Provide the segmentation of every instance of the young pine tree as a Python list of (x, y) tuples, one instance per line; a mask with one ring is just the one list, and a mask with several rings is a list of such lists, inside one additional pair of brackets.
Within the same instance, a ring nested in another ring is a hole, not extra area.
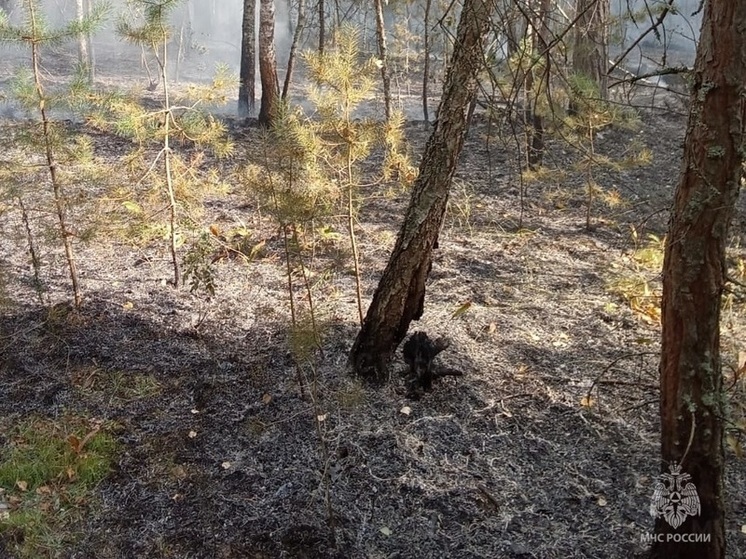
[[(184, 239), (179, 232), (180, 225), (190, 225), (189, 214), (180, 207), (193, 198), (201, 183), (200, 165), (202, 148), (220, 157), (229, 155), (233, 148), (225, 133), (225, 126), (205, 111), (210, 105), (225, 104), (229, 90), (235, 87), (236, 80), (224, 66), (218, 68), (211, 84), (191, 87), (181, 96), (175, 96), (169, 78), (169, 42), (174, 32), (168, 20), (182, 0), (132, 0), (130, 6), (133, 12), (122, 17), (117, 26), (119, 34), (126, 40), (149, 50), (155, 59), (160, 87), (158, 98), (161, 107), (152, 110), (144, 107), (135, 98), (122, 98), (108, 106), (108, 124), (117, 132), (132, 139), (137, 144), (131, 158), (132, 168), (136, 175), (135, 186), (148, 185), (153, 189), (144, 193), (132, 192), (134, 198), (146, 199), (152, 203), (159, 197), (147, 196), (159, 191), (167, 204), (166, 235), (168, 239), (174, 286), (180, 286), (181, 274), (178, 250)], [(138, 203), (130, 202), (133, 217), (147, 215)], [(187, 155), (182, 155), (176, 150), (180, 145), (195, 148)]]
[(64, 251), (75, 307), (81, 306), (82, 297), (73, 239), (84, 236), (80, 228), (71, 221), (71, 189), (76, 185), (84, 186), (93, 172), (91, 142), (82, 135), (72, 136), (55, 117), (55, 109), (69, 109), (71, 103), (81, 98), (86, 78), (81, 72), (62, 90), (56, 90), (50, 86), (47, 73), (41, 70), (41, 56), (52, 46), (76, 41), (78, 37), (89, 32), (101, 23), (107, 12), (106, 6), (97, 3), (88, 15), (56, 28), (49, 25), (38, 0), (26, 0), (19, 6), (23, 21), (18, 25), (12, 24), (4, 11), (0, 11), (0, 43), (23, 46), (27, 54), (27, 65), (15, 78), (10, 97), (27, 111), (33, 119), (20, 126), (6, 128), (6, 139), (11, 138), (9, 149), (4, 152), (3, 178), (4, 198), (12, 201), (20, 214), (34, 272), (35, 287), (41, 299), (41, 263), (31, 215), (24, 201), (33, 197), (35, 207), (40, 208), (50, 206), (56, 222), (56, 232)]
[(314, 104), (319, 118), (309, 124), (318, 136), (324, 139), (326, 168), (325, 172), (331, 181), (335, 181), (344, 192), (344, 207), (356, 281), (356, 294), (359, 318), (361, 325), (363, 320), (362, 296), (359, 255), (355, 227), (359, 205), (359, 176), (357, 165), (370, 155), (373, 147), (379, 142), (386, 147), (386, 157), (382, 170), (383, 178), (389, 178), (395, 169), (404, 182), (413, 178), (415, 174), (402, 147), (404, 140), (402, 129), (404, 118), (401, 112), (387, 111), (385, 122), (364, 118), (357, 118), (356, 112), (362, 102), (374, 96), (375, 76), (381, 62), (373, 58), (363, 59), (359, 49), (359, 32), (353, 27), (343, 27), (335, 37), (335, 48), (327, 50), (322, 54), (315, 52), (307, 52), (304, 57), (312, 85), (309, 89), (309, 97)]

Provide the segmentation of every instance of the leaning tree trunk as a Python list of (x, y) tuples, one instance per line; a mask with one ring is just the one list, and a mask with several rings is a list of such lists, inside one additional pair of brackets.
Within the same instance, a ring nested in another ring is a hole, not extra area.
[(386, 121), (389, 121), (391, 117), (391, 103), (390, 78), (388, 62), (385, 28), (383, 9), (383, 4), (382, 0), (375, 0), (376, 16), (376, 30), (379, 55), (381, 63), (381, 71), (383, 87)]
[(274, 0), (260, 0), (259, 49), (259, 64), (262, 93), (260, 111), (258, 119), (260, 125), (271, 126), (279, 100), (279, 84), (277, 73), (276, 57), (274, 43), (274, 19), (275, 11)]
[(424, 305), (425, 283), (432, 264), (432, 250), (436, 245), (446, 206), (451, 182), (463, 144), (466, 131), (466, 111), (476, 90), (477, 74), (483, 59), (483, 40), (489, 24), (489, 0), (465, 0), (461, 14), (453, 54), (444, 85), (436, 126), (427, 144), (420, 169), (395, 247), (377, 288), (362, 327), (351, 350), (350, 365), (360, 375), (380, 381), (386, 380), (388, 365), (392, 355), (405, 335), (411, 321), (421, 317)]
[[(609, 0), (578, 0), (577, 7), (577, 20), (575, 29), (572, 62), (573, 71), (586, 77), (593, 81), (597, 86), (600, 99), (608, 99), (608, 79), (607, 75), (608, 55)], [(570, 106), (571, 112), (577, 112), (577, 107)]]
[[(725, 534), (723, 488), (724, 455), (723, 442), (724, 393), (722, 384), (719, 335), (720, 307), (726, 273), (725, 250), (729, 225), (739, 191), (744, 155), (746, 110), (746, 1), (709, 0), (705, 4), (703, 22), (694, 70), (690, 112), (682, 171), (669, 227), (664, 260), (662, 314), (662, 349), (660, 362), (662, 449), (662, 483), (657, 484), (651, 511), (658, 516), (651, 556), (658, 559), (721, 559), (725, 557)], [(710, 541), (684, 541), (671, 535), (694, 534)], [(686, 473), (693, 485), (682, 491), (677, 485), (687, 488)]]
[(306, 21), (305, 8), (305, 4), (306, 0), (298, 0), (297, 24), (293, 33), (293, 37), (288, 57), (287, 68), (281, 95), (282, 100), (286, 100), (289, 92), (296, 56), (297, 48), (302, 34), (305, 28)]
[(240, 84), (238, 100), (238, 116), (242, 118), (248, 117), (254, 111), (255, 97), (255, 44), (256, 40), (255, 31), (256, 0), (244, 0), (242, 26), (242, 37), (240, 71)]

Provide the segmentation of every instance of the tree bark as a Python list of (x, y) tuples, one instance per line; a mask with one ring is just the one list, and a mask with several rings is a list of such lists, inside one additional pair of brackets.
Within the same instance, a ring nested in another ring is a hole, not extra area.
[[(81, 68), (85, 73), (90, 83), (93, 80), (91, 60), (89, 50), (89, 37), (87, 33), (82, 32), (78, 34), (78, 57)], [(76, 0), (76, 18), (79, 23), (83, 23), (87, 13), (85, 0)]]
[(607, 74), (608, 56), (609, 0), (578, 0), (577, 7), (578, 17), (575, 28), (573, 54), (572, 61), (573, 71), (589, 78), (597, 85), (600, 98), (606, 100), (608, 96), (608, 78)]
[(381, 62), (381, 71), (384, 95), (385, 113), (387, 123), (391, 116), (391, 103), (390, 80), (387, 52), (385, 29), (383, 9), (383, 5), (382, 0), (375, 0), (376, 16), (376, 29), (379, 55)]
[(531, 110), (529, 133), (530, 139), (527, 143), (528, 161), (528, 166), (531, 170), (535, 170), (542, 165), (545, 143), (544, 138), (545, 132), (544, 117), (537, 109), (539, 104), (538, 99), (542, 96), (549, 98), (551, 56), (548, 49), (548, 40), (549, 30), (548, 21), (550, 6), (550, 0), (539, 0), (539, 8), (535, 20), (529, 24), (532, 29), (532, 48), (534, 57), (542, 56), (545, 64), (541, 68), (541, 75), (535, 77), (536, 67), (532, 68), (528, 73), (527, 80), (527, 89), (533, 93), (532, 97)]
[(274, 43), (275, 11), (274, 0), (260, 0), (259, 50), (259, 65), (262, 90), (261, 105), (258, 120), (261, 126), (271, 126), (279, 100), (279, 81), (277, 75), (276, 55)]
[(319, 27), (319, 34), (318, 53), (322, 56), (324, 52), (325, 38), (325, 4), (324, 0), (319, 0), (318, 3)]
[(430, 13), (432, 0), (426, 0), (424, 16), (423, 57), (424, 55), (423, 79), (422, 92), (423, 118), (426, 126), (429, 126), (428, 101), (428, 95), (430, 67), (430, 50), (429, 39)]
[(242, 37), (240, 71), (240, 85), (238, 97), (238, 116), (242, 118), (248, 117), (253, 112), (255, 104), (255, 76), (256, 72), (255, 63), (256, 52), (255, 48), (256, 36), (255, 30), (256, 0), (244, 0), (242, 26)]
[[(739, 191), (743, 160), (746, 118), (746, 34), (746, 3), (727, 0), (709, 0), (705, 3), (703, 22), (697, 54), (681, 178), (677, 190), (666, 243), (663, 276), (662, 322), (662, 349), (660, 362), (662, 450), (662, 471), (667, 474), (674, 463), (679, 464), (683, 473), (689, 474), (698, 493), (701, 507), (700, 512), (689, 514), (678, 529), (673, 529), (665, 515), (657, 517), (651, 557), (659, 559), (721, 559), (725, 557), (725, 534), (723, 488), (724, 453), (723, 444), (723, 420), (725, 409), (721, 372), (719, 329), (721, 297), (726, 273), (725, 250), (729, 226)], [(705, 543), (668, 539), (669, 534), (702, 534), (710, 539)], [(669, 490), (655, 493), (669, 503)]]
[(306, 21), (305, 8), (305, 4), (306, 0), (298, 0), (298, 9), (297, 22), (293, 34), (293, 38), (288, 57), (287, 69), (285, 77), (281, 96), (282, 100), (286, 100), (289, 92), (289, 87), (291, 82), (296, 56), (297, 48), (302, 34), (305, 28)]
[(387, 377), (388, 365), (397, 346), (405, 336), (411, 321), (420, 318), (423, 312), (426, 280), (432, 264), (432, 250), (436, 246), (448, 198), (449, 190), (467, 130), (466, 110), (476, 91), (477, 75), (483, 61), (483, 42), (489, 23), (489, 0), (465, 0), (459, 22), (456, 42), (445, 82), (436, 125), (425, 149), (420, 169), (397, 241), (369, 308), (362, 328), (357, 337), (350, 354), (350, 365), (355, 372), (373, 380), (384, 381)]

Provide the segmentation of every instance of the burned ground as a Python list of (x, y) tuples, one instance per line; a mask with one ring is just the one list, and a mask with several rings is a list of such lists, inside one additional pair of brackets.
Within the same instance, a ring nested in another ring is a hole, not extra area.
[[(56, 417), (68, 412), (109, 421), (121, 448), (113, 472), (98, 488), (77, 542), (61, 555), (68, 558), (253, 558), (296, 557), (620, 558), (641, 554), (654, 523), (647, 511), (659, 467), (657, 363), (659, 327), (629, 307), (609, 286), (632, 267), (630, 255), (649, 232), (662, 237), (679, 168), (685, 121), (681, 116), (644, 111), (638, 130), (609, 129), (600, 135), (598, 151), (613, 155), (634, 136), (653, 152), (650, 165), (599, 173), (600, 186), (618, 191), (621, 202), (616, 208), (596, 204), (593, 229), (586, 229), (582, 178), (571, 171), (524, 185), (523, 222), (519, 225), (521, 191), (514, 152), (484, 142), (488, 124), (478, 119), (470, 133), (453, 188), (453, 196), (428, 284), (424, 317), (411, 328), (452, 340), (438, 360), (465, 373), (463, 378), (444, 378), (418, 401), (407, 400), (405, 383), (396, 373), (386, 387), (368, 387), (346, 373), (346, 355), (357, 331), (353, 275), (345, 257), (319, 290), (323, 319), (322, 349), (316, 356), (318, 407), (300, 389), (289, 337), (289, 314), (277, 227), (257, 215), (240, 190), (207, 200), (203, 223), (224, 226), (243, 222), (267, 248), (251, 263), (227, 259), (219, 262), (217, 292), (210, 300), (170, 286), (166, 243), (137, 248), (120, 240), (100, 239), (78, 247), (85, 302), (80, 312), (68, 308), (64, 262), (56, 251), (44, 253), (53, 309), (40, 308), (27, 284), (29, 265), (22, 244), (1, 240), (8, 301), (0, 317), (0, 424), (4, 429), (30, 415)], [(360, 240), (366, 302), (370, 297), (394, 240), (408, 193), (368, 189), (361, 211)], [(746, 463), (729, 450), (726, 484), (729, 557), (745, 557)], [(724, 348), (743, 347), (743, 316), (733, 316), (723, 329)], [(569, 169), (572, 156), (556, 141), (548, 154), (548, 165)], [(417, 155), (428, 135), (422, 123), (409, 123), (406, 129)], [(257, 131), (234, 122), (233, 134), (250, 149)], [(731, 249), (738, 255), (745, 214), (740, 203)], [(313, 417), (318, 413), (329, 460), (325, 461)], [(324, 481), (328, 475), (333, 522), (329, 520)], [(107, 150), (107, 137), (98, 136), (97, 150)]]

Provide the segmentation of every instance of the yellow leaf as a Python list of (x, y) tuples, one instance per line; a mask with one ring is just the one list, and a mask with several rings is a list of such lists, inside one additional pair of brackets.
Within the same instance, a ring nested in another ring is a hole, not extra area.
[(472, 302), (471, 301), (467, 301), (459, 307), (453, 313), (451, 318), (454, 319), (462, 315), (467, 312), (470, 308), (472, 304)]
[(28, 483), (27, 482), (22, 480), (18, 480), (17, 482), (16, 480), (16, 486), (23, 492), (27, 491), (28, 487)]
[(264, 248), (266, 244), (266, 240), (263, 240), (253, 246), (250, 252), (249, 257), (251, 259), (255, 258)]
[(142, 213), (142, 209), (140, 205), (134, 202), (130, 201), (126, 201), (121, 204), (131, 213), (136, 214), (140, 214)]
[(595, 405), (595, 400), (591, 397), (585, 396), (583, 397), (582, 397), (580, 401), (580, 405), (583, 407), (589, 408)]
[(131, 301), (127, 301), (121, 305), (124, 310), (129, 310), (133, 309), (134, 305)]

